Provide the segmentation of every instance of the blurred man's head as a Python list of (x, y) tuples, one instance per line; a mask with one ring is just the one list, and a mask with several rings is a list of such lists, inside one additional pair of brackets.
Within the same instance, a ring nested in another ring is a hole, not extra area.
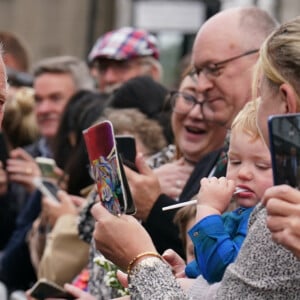
[(252, 8), (238, 8), (225, 10), (217, 14), (208, 20), (200, 29), (195, 40), (192, 59), (198, 79), (198, 85), (200, 90), (204, 95), (205, 102), (202, 106), (204, 117), (230, 127), (232, 121), (247, 101), (251, 100), (251, 87), (253, 68), (258, 57), (258, 52), (261, 45), (264, 40), (276, 27), (276, 23), (274, 19), (264, 11), (258, 8), (250, 7)]
[(5, 31), (1, 31), (0, 34), (0, 40), (3, 45), (4, 52), (3, 54), (3, 58), (4, 62), (7, 67), (17, 71), (23, 72), (27, 72), (29, 68), (29, 58), (27, 50), (22, 42), (19, 37), (18, 37), (14, 34), (10, 32)]
[(34, 79), (35, 101), (35, 112), (39, 128), (42, 136), (48, 139), (50, 139), (54, 137), (57, 131), (61, 116), (67, 103), (73, 94), (79, 90), (89, 90), (93, 88), (93, 83), (90, 77), (88, 68), (84, 62), (74, 57), (66, 56), (61, 56), (44, 59), (40, 61), (34, 68)]
[(93, 47), (89, 55), (89, 61), (92, 67), (93, 73), (97, 80), (99, 90), (103, 92), (110, 92), (124, 82), (134, 77), (141, 75), (149, 75), (155, 80), (160, 80), (162, 71), (159, 61), (159, 52), (157, 46), (157, 41), (154, 35), (150, 34), (144, 30), (125, 27), (120, 29), (109, 32), (99, 38)]
[(3, 46), (3, 60), (6, 67), (6, 71), (10, 88), (9, 89), (9, 94), (13, 94), (16, 90), (17, 87), (24, 86), (32, 86), (32, 76), (26, 72), (28, 72), (30, 63), (27, 49), (21, 38), (11, 32), (5, 31), (0, 31), (0, 41)]

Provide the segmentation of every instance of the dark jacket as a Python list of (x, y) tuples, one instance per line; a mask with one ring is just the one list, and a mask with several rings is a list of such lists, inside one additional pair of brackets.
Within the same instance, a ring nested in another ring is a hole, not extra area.
[[(147, 221), (143, 223), (143, 225), (150, 235), (159, 253), (163, 253), (167, 249), (171, 248), (183, 257), (185, 257), (183, 246), (179, 236), (179, 231), (177, 226), (172, 222), (177, 211), (177, 209), (166, 211), (162, 211), (162, 207), (177, 203), (176, 201), (164, 194), (161, 194), (155, 203), (148, 217)], [(212, 152), (207, 155), (197, 163), (181, 194), (179, 198), (179, 202), (185, 202), (191, 200), (198, 192), (200, 188), (200, 181), (203, 177), (207, 177), (217, 162), (224, 148)], [(213, 175), (217, 177), (225, 176), (226, 170), (226, 164), (220, 169)]]
[[(17, 289), (28, 289), (32, 283), (37, 279), (32, 265), (26, 240), (27, 233), (31, 228), (32, 224), (39, 214), (41, 209), (40, 201), (42, 196), (39, 192), (35, 192), (31, 195), (27, 193), (23, 187), (17, 184), (13, 183), (10, 184), (8, 193), (0, 198), (0, 203), (2, 208), (0, 211), (0, 240), (2, 248), (1, 247), (0, 270), (0, 280), (5, 283), (9, 291)], [(41, 139), (36, 142), (24, 148), (32, 157), (43, 156), (47, 150), (44, 148), (45, 143), (41, 143)], [(4, 211), (3, 206), (6, 210)]]

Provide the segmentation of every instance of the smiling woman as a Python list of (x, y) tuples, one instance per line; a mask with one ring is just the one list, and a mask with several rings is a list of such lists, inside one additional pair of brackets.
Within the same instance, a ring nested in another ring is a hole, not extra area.
[[(225, 127), (212, 122), (205, 121), (202, 111), (202, 105), (204, 96), (199, 91), (197, 87), (197, 83), (195, 79), (192, 75), (188, 74), (184, 78), (179, 88), (179, 92), (171, 94), (171, 103), (173, 108), (172, 119), (172, 126), (176, 143), (182, 156), (188, 161), (196, 163), (198, 161), (205, 155), (212, 151), (222, 147), (227, 131)], [(199, 104), (199, 108), (196, 104)]]
[[(162, 211), (162, 207), (174, 204), (175, 201), (182, 202), (188, 201), (196, 194), (199, 189), (200, 179), (209, 175), (215, 172), (217, 177), (224, 175), (225, 169), (226, 161), (216, 168), (217, 162), (223, 151), (227, 131), (226, 128), (215, 123), (205, 121), (201, 112), (201, 108), (196, 105), (190, 105), (186, 99), (200, 99), (196, 101), (199, 101), (203, 98), (194, 79), (195, 78), (189, 74), (190, 68), (184, 75), (178, 91), (170, 99), (173, 105), (173, 109), (171, 117), (171, 124), (175, 139), (176, 149), (177, 150), (172, 160), (156, 168), (152, 171), (140, 170), (140, 174), (131, 171), (126, 172), (137, 208), (137, 217), (144, 221), (144, 225), (150, 234), (157, 248), (160, 253), (169, 248), (176, 249), (183, 257), (184, 254), (181, 241), (180, 241), (177, 228), (172, 221), (176, 211), (170, 211), (166, 212)], [(181, 101), (181, 109), (177, 108), (178, 101)], [(148, 181), (141, 184), (139, 180), (147, 180)], [(147, 177), (142, 173), (147, 171)], [(185, 98), (181, 98), (184, 94)]]

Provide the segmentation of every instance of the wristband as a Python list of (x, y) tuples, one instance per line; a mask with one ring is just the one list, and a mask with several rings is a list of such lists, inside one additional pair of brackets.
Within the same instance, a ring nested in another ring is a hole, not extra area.
[(141, 253), (132, 259), (128, 265), (127, 270), (127, 274), (130, 275), (130, 273), (133, 267), (137, 260), (143, 257), (147, 256), (156, 257), (160, 259), (162, 259), (161, 255), (157, 254), (159, 253), (153, 252), (144, 252), (142, 253)]

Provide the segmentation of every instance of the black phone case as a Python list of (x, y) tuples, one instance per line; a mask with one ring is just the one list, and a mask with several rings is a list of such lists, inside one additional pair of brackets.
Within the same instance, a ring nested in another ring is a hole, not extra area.
[(43, 280), (40, 280), (35, 284), (31, 290), (31, 296), (37, 299), (41, 300), (49, 298), (53, 298), (72, 299), (76, 299), (76, 297), (72, 295), (67, 292), (62, 288), (54, 283)]
[(286, 114), (284, 115), (278, 115), (270, 116), (268, 120), (269, 135), (271, 156), (272, 160), (273, 177), (274, 185), (287, 184), (295, 188), (300, 188), (300, 114)]
[(138, 172), (138, 170), (135, 164), (136, 152), (136, 147), (135, 140), (133, 136), (118, 136), (118, 134), (115, 138), (118, 152), (123, 163), (125, 165), (135, 171)]

